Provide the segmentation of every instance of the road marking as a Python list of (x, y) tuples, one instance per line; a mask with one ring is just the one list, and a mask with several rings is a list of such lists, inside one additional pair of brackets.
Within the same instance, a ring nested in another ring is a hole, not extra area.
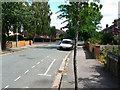
[(36, 63), (39, 64), (40, 64), (40, 62)]
[(35, 66), (32, 66), (33, 69)]
[(8, 85), (4, 87), (6, 88), (5, 89), (9, 87), (9, 85)]
[(16, 81), (22, 77), (20, 76), (13, 81)]
[(28, 69), (27, 72), (26, 70), (24, 74), (28, 73), (29, 71)]
[(45, 59), (49, 57), (48, 55), (46, 58), (45, 56), (45, 58), (41, 60), (41, 62)]
[(50, 64), (48, 68), (44, 74), (45, 75), (47, 75), (48, 72), (55, 61), (57, 59), (54, 59), (51, 64)]
[(29, 88), (27, 85), (25, 88)]
[(44, 76), (52, 76), (50, 75), (46, 74), (48, 75), (43, 74), (39, 74), (37, 75)]

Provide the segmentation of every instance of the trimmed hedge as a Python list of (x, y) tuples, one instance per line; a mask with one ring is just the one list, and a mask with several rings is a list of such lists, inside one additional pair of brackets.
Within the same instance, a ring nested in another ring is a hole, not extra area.
[(35, 38), (35, 40), (34, 38), (35, 42), (44, 42), (42, 41), (46, 42), (49, 42), (51, 40), (47, 38), (42, 39), (44, 38)]
[[(7, 40), (12, 41), (16, 41), (16, 35), (14, 35), (7, 37)], [(22, 35), (18, 35), (18, 40), (23, 40), (23, 36)]]

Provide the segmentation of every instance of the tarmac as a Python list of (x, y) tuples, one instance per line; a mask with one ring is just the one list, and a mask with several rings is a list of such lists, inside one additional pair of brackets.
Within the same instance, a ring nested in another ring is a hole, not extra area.
[[(90, 53), (82, 46), (78, 46), (77, 53), (77, 72), (78, 80), (77, 78), (78, 82), (78, 88), (82, 89), (91, 88), (116, 88), (114, 89), (119, 88), (120, 90), (120, 82), (117, 77), (116, 77), (109, 71), (105, 69), (103, 65), (96, 61), (96, 59), (94, 59)], [(69, 88), (74, 89), (75, 85), (74, 79), (74, 75), (73, 60), (73, 55), (74, 51), (72, 51), (70, 55), (67, 56), (67, 59), (63, 60), (65, 63), (63, 63), (62, 68), (64, 64), (64, 73), (63, 71), (59, 73), (57, 79), (56, 77), (56, 81), (58, 81), (57, 85), (59, 85), (59, 88), (66, 90), (67, 88), (68, 90), (71, 89)], [(50, 44), (48, 43), (35, 43), (35, 44), (27, 46), (12, 48), (7, 49), (0, 52), (0, 56), (15, 53), (13, 52), (18, 52), (24, 50), (36, 47), (39, 46), (37, 47), (47, 46)], [(54, 86), (53, 88), (55, 88)], [(56, 88), (58, 88), (57, 86)]]
[[(109, 71), (104, 68), (104, 66), (94, 59), (88, 51), (84, 48), (82, 47), (84, 46), (79, 46), (77, 50), (77, 72), (78, 88), (83, 89), (87, 89), (85, 88), (92, 89), (90, 88), (95, 89), (99, 89), (104, 88), (102, 89), (108, 88), (106, 89), (111, 88), (120, 89), (120, 85), (119, 81), (120, 82), (116, 76), (115, 76)], [(63, 74), (60, 87), (60, 88), (64, 90), (68, 89), (66, 90), (73, 89), (75, 86), (74, 76), (73, 59), (73, 55), (74, 51), (72, 51), (71, 56), (70, 54), (69, 58), (66, 63), (65, 72)]]
[(19, 47), (7, 48), (4, 50), (0, 51), (0, 56), (6, 55), (18, 52), (28, 49), (36, 47), (48, 46), (50, 43), (36, 43), (38, 42), (35, 43), (31, 45), (23, 46)]

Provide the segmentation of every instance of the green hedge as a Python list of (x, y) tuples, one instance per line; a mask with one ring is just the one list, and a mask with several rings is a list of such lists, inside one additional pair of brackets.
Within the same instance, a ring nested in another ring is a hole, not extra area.
[[(7, 40), (12, 41), (16, 41), (16, 35), (12, 35), (12, 36), (7, 37)], [(18, 35), (18, 40), (24, 40), (24, 39), (22, 35)]]

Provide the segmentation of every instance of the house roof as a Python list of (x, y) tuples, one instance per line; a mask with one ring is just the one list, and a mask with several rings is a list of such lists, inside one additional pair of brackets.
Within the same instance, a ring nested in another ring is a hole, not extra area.
[(66, 33), (66, 32), (62, 30), (56, 29), (57, 30), (57, 34), (62, 34)]

